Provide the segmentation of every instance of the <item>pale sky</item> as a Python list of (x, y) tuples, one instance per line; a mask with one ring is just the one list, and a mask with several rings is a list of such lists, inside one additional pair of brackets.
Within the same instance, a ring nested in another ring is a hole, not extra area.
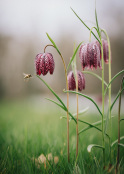
[[(54, 37), (56, 37), (63, 33), (73, 33), (77, 36), (75, 37), (80, 37), (80, 33), (87, 31), (79, 21), (73, 13), (70, 8), (71, 7), (75, 10), (78, 15), (85, 21), (89, 20), (95, 22), (95, 17), (94, 13), (95, 5), (95, 0), (39, 0), (0, 0), (0, 33), (11, 34), (15, 36), (28, 35), (39, 35), (39, 37), (43, 37), (45, 39), (46, 35), (44, 34), (47, 32)], [(109, 31), (109, 26), (113, 28), (114, 26), (114, 31), (109, 32), (112, 34), (112, 32), (117, 32), (119, 26), (115, 26), (116, 22), (113, 15), (110, 10), (116, 11), (115, 12), (115, 16), (117, 11), (113, 9), (119, 9), (117, 12), (122, 10), (124, 6), (124, 0), (118, 0), (120, 1), (114, 0), (97, 0), (97, 11), (98, 15), (99, 23), (103, 25), (104, 29), (107, 25)], [(92, 23), (88, 23), (88, 25), (92, 26), (93, 24)], [(110, 26), (108, 24), (109, 21)]]

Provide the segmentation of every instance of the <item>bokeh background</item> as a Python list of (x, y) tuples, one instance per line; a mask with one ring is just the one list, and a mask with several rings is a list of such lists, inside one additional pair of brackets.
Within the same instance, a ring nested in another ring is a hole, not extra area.
[[(76, 12), (90, 27), (94, 25), (95, 19), (95, 0), (44, 0), (20, 0), (0, 0), (0, 99), (7, 98), (18, 98), (30, 95), (42, 94), (49, 91), (46, 88), (35, 76), (34, 59), (37, 53), (43, 52), (44, 46), (50, 43), (46, 35), (47, 31), (51, 37), (55, 42), (60, 50), (67, 64), (73, 53), (74, 43), (77, 45), (82, 41), (88, 42), (89, 38), (89, 32), (76, 17), (70, 8), (71, 6)], [(112, 54), (112, 77), (120, 70), (124, 69), (124, 9), (124, 0), (115, 1), (117, 0), (104, 0), (98, 1), (96, 6), (100, 28), (105, 28), (110, 38)], [(43, 77), (55, 90), (56, 92), (61, 93), (65, 86), (64, 69), (60, 58), (55, 49), (48, 47), (47, 51), (52, 53), (55, 59), (55, 71), (53, 76), (49, 75)], [(85, 93), (99, 94), (101, 91), (101, 83), (93, 77), (86, 75), (86, 88)], [(113, 83), (112, 90), (112, 94), (116, 93), (119, 89), (121, 77)], [(34, 77), (27, 82), (25, 82), (23, 78), (23, 73), (30, 73)], [(105, 79), (108, 80), (108, 67), (106, 64), (105, 69)], [(78, 54), (77, 55), (77, 66), (81, 71), (81, 67)], [(100, 70), (96, 71), (101, 74)], [(94, 40), (93, 35), (91, 40)]]

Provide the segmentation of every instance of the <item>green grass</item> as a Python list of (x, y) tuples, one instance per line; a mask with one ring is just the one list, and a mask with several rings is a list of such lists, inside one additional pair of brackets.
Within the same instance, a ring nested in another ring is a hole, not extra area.
[[(20, 174), (44, 173), (65, 174), (73, 173), (75, 164), (76, 148), (76, 129), (75, 125), (73, 121), (71, 121), (70, 126), (70, 163), (67, 162), (66, 131), (66, 120), (58, 118), (64, 114), (64, 112), (53, 104), (45, 100), (39, 101), (35, 99), (31, 98), (30, 100), (23, 99), (14, 101), (1, 101), (0, 104), (0, 174), (6, 173), (11, 174), (11, 173)], [(93, 129), (91, 129), (86, 132), (80, 135), (79, 140), (79, 155), (77, 163), (82, 173), (90, 174), (94, 174), (107, 173), (107, 171), (103, 171), (102, 166), (102, 151), (99, 149), (94, 149), (90, 155), (87, 151), (87, 146), (94, 143), (97, 144), (102, 144), (101, 133)], [(59, 156), (59, 163), (55, 165), (54, 163), (50, 162), (50, 165), (45, 169), (43, 164), (39, 169), (34, 163), (33, 158), (38, 158), (43, 152), (44, 156), (51, 152), (53, 156)], [(94, 122), (100, 118), (98, 115), (86, 115), (83, 119), (90, 122)], [(117, 137), (117, 118), (113, 118), (113, 142)], [(122, 174), (124, 171), (124, 149), (121, 148), (121, 162), (120, 166)], [(115, 166), (116, 158), (116, 144), (112, 151), (112, 161)], [(107, 145), (106, 158), (106, 167), (108, 164), (108, 147)], [(79, 124), (80, 129), (86, 126), (83, 124)], [(124, 135), (124, 127), (122, 126), (121, 134)], [(61, 155), (61, 151), (63, 152)]]

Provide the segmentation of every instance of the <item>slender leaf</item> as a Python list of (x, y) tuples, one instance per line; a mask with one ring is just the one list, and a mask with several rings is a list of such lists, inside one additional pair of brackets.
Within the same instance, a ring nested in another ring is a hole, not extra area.
[(61, 55), (61, 53), (55, 43), (49, 35), (50, 34), (46, 33), (48, 38), (52, 43), (55, 48), (56, 48), (57, 52)]
[(119, 143), (118, 145), (122, 147), (124, 147), (124, 144)]
[(120, 119), (120, 123), (122, 121), (124, 121), (124, 118)]
[[(94, 127), (90, 126), (92, 125), (89, 126), (88, 126), (79, 131), (79, 134), (86, 131), (87, 130)], [(101, 125), (102, 121), (100, 119), (100, 121), (93, 123), (91, 124), (95, 126), (97, 126)], [(105, 121), (105, 120), (104, 119), (104, 121)], [(101, 132), (101, 129), (100, 130)]]
[[(74, 74), (74, 78), (77, 79), (76, 73), (77, 73), (77, 67), (76, 67), (76, 54), (74, 54), (75, 53), (75, 44), (74, 43), (73, 56), (72, 56), (73, 58), (71, 58), (69, 64), (71, 64), (72, 70)], [(77, 83), (77, 80), (76, 80)], [(69, 69), (69, 67), (68, 68)], [(74, 57), (73, 56), (74, 56)], [(72, 61), (71, 61), (72, 60)], [(77, 84), (76, 85), (77, 85)]]
[(92, 144), (87, 147), (87, 151), (90, 153), (93, 147), (100, 148), (104, 150), (105, 148), (102, 146), (96, 144)]
[[(90, 74), (96, 77), (100, 80), (102, 81), (102, 78), (98, 75), (95, 73), (88, 71), (81, 71), (85, 74)], [(104, 83), (107, 87), (109, 85), (104, 81)]]
[[(89, 31), (90, 31), (90, 29), (82, 19), (81, 21), (81, 19), (73, 9), (71, 7), (71, 9), (78, 18)], [(99, 41), (99, 40), (96, 35), (92, 32), (91, 32), (95, 38)]]
[(71, 64), (74, 59), (77, 52), (80, 46), (83, 42), (81, 42), (77, 47), (69, 63), (67, 67), (67, 72)]
[(65, 108), (66, 108), (65, 104), (63, 102), (60, 98), (51, 88), (42, 78), (37, 75), (37, 76), (48, 88), (54, 95), (59, 101), (63, 106)]
[[(82, 120), (78, 119), (79, 122), (82, 122), (89, 125), (91, 127), (89, 128), (94, 128), (100, 131), (101, 133), (102, 131), (102, 130), (94, 125), (94, 124), (89, 123)], [(109, 138), (110, 138), (108, 134), (106, 133), (105, 135)], [(82, 133), (80, 130), (79, 134)], [(88, 129), (87, 128), (87, 130), (88, 130)]]
[[(90, 126), (92, 125), (89, 126), (88, 126), (79, 131), (79, 134), (86, 131), (87, 130), (94, 127)], [(100, 121), (93, 123), (91, 124), (95, 126), (97, 126), (101, 125), (102, 121), (101, 119)], [(111, 117), (114, 118), (114, 117), (115, 116)], [(106, 119), (103, 120), (106, 121)], [(101, 130), (102, 129), (98, 130), (101, 131)]]
[[(89, 107), (86, 107), (86, 108), (80, 111), (79, 111), (78, 115), (81, 115), (88, 111)], [(61, 116), (61, 120), (63, 118), (68, 118), (65, 116)], [(77, 113), (74, 113), (73, 116), (76, 117), (77, 115)], [(68, 121), (71, 121), (71, 117), (70, 120)]]
[[(90, 126), (91, 127), (93, 127), (98, 130), (101, 131), (101, 129), (100, 129), (91, 123), (78, 119), (78, 121)], [(72, 119), (74, 118), (72, 114), (69, 112), (68, 111), (69, 115), (73, 118)], [(67, 118), (64, 116), (62, 117), (60, 118)], [(108, 135), (107, 134), (107, 136), (108, 136)]]
[(53, 100), (52, 100), (48, 98), (44, 98), (47, 100), (52, 102), (57, 105), (64, 110), (67, 111), (66, 108), (62, 105), (61, 105)]
[[(116, 140), (113, 142), (112, 141), (111, 147), (117, 143), (118, 143), (118, 139)], [(119, 140), (123, 140), (124, 138), (124, 136), (123, 136), (119, 138), (121, 139)]]
[(124, 88), (120, 91), (119, 91), (114, 101), (111, 106), (110, 110), (112, 110), (113, 107), (119, 97), (124, 90)]
[(100, 33), (99, 28), (97, 16), (96, 7), (95, 8), (95, 12), (96, 24), (99, 37), (100, 37)]
[[(52, 102), (60, 107), (65, 111), (67, 112), (67, 107), (64, 107), (58, 103), (48, 98), (46, 99)], [(77, 122), (73, 115), (68, 111), (69, 114), (73, 120), (77, 123)]]
[[(82, 122), (89, 125), (88, 127), (98, 129), (96, 130), (103, 131), (94, 125), (85, 121), (78, 119), (79, 122)], [(79, 134), (83, 132), (81, 131), (80, 131)]]
[(77, 94), (84, 97), (88, 99), (95, 105), (101, 116), (103, 116), (102, 113), (99, 108), (95, 101), (90, 97), (81, 93), (74, 91), (63, 91), (66, 93), (72, 93)]
[[(80, 134), (85, 131), (91, 128), (94, 128), (101, 132), (103, 131), (99, 128), (95, 126), (97, 126), (101, 124), (101, 121), (94, 123), (91, 124), (91, 123), (78, 119), (79, 122), (83, 122), (84, 124), (88, 125), (88, 126), (80, 131), (79, 130), (79, 134)], [(59, 118), (62, 119), (62, 118), (67, 119), (67, 117), (66, 116), (63, 116)], [(109, 135), (106, 133), (105, 135), (110, 139)], [(70, 113), (69, 112), (69, 114), (70, 114)]]
[[(78, 114), (79, 115), (81, 115), (87, 112), (89, 108), (90, 107), (86, 107), (85, 109), (79, 111)], [(73, 115), (74, 117), (77, 116), (77, 113), (74, 113)]]
[(105, 90), (104, 95), (106, 94), (107, 90), (112, 82), (120, 75), (123, 73), (124, 73), (124, 70), (123, 70), (119, 72), (113, 77), (108, 85)]

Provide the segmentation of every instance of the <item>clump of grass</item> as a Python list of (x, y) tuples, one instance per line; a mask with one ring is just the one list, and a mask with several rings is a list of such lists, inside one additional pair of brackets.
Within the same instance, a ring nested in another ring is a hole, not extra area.
[[(75, 125), (70, 121), (70, 163), (68, 163), (66, 149), (66, 120), (60, 120), (58, 116), (64, 114), (60, 109), (56, 107), (55, 108), (53, 104), (49, 104), (50, 111), (45, 110), (47, 103), (41, 106), (39, 112), (39, 106), (35, 105), (37, 101), (33, 99), (29, 100), (25, 99), (25, 100), (5, 102), (0, 103), (0, 158), (0, 169), (1, 173), (38, 173), (71, 173), (74, 171), (75, 161), (76, 154), (75, 153), (76, 148), (75, 139), (76, 139), (75, 132)], [(79, 146), (78, 165), (81, 171), (85, 173), (104, 173), (101, 168), (102, 164), (102, 157), (99, 149), (96, 153), (95, 148), (89, 155), (86, 150), (89, 143), (100, 143), (100, 133), (98, 133), (92, 128), (80, 136), (79, 137)], [(59, 161), (57, 165), (51, 164), (46, 170), (42, 164), (39, 169), (32, 160), (32, 157), (37, 158), (42, 154), (46, 155), (51, 152), (55, 156), (59, 156)], [(114, 128), (112, 141), (118, 138), (116, 134), (117, 128), (117, 118), (113, 118), (113, 124)], [(120, 150), (120, 157), (121, 161), (120, 172), (124, 171), (124, 159), (122, 159), (124, 151), (122, 147)], [(91, 114), (89, 115), (83, 116), (83, 119), (88, 121), (99, 118), (97, 114), (93, 115)], [(117, 149), (115, 144), (112, 150), (112, 160), (113, 164), (116, 164), (116, 161), (113, 155), (116, 155)], [(109, 161), (108, 156), (108, 148), (106, 151), (106, 161)], [(123, 126), (121, 131), (124, 131)], [(82, 127), (80, 124), (78, 128)]]

